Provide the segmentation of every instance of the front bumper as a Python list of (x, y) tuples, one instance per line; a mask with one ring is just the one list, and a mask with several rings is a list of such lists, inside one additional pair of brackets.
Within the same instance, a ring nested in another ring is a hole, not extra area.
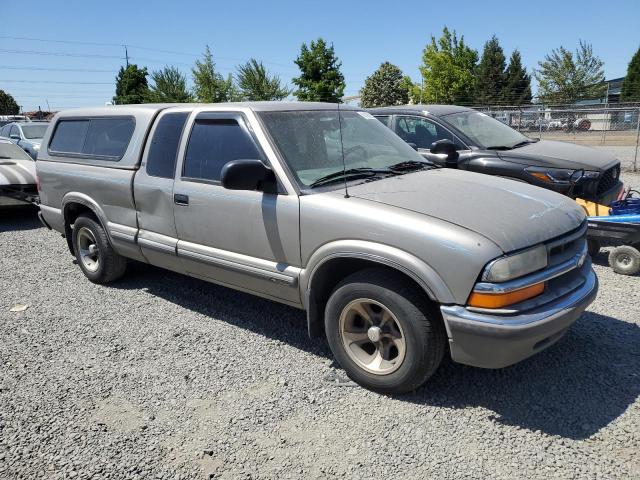
[(614, 187), (603, 193), (594, 197), (594, 201), (599, 204), (609, 206), (612, 202), (617, 200), (621, 192), (624, 188), (624, 184), (619, 180)]
[(441, 310), (449, 338), (451, 357), (456, 362), (483, 368), (501, 368), (511, 365), (539, 352), (559, 340), (567, 330), (580, 316), (597, 295), (599, 281), (591, 268), (582, 286), (573, 292), (535, 310), (521, 314), (505, 315), (495, 315), (473, 312), (462, 306), (442, 306)]

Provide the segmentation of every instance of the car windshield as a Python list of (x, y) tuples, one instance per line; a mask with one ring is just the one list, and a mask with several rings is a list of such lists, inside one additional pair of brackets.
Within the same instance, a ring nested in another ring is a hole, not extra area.
[(457, 129), (465, 135), (479, 147), (484, 148), (511, 148), (524, 142), (528, 142), (530, 139), (503, 123), (485, 114), (474, 111), (466, 111), (445, 115), (439, 118), (451, 126)]
[(48, 124), (37, 124), (33, 125), (24, 125), (21, 127), (25, 138), (30, 139), (42, 139), (46, 131)]
[(32, 161), (32, 158), (23, 150), (19, 147), (12, 143), (6, 143), (2, 142), (0, 145), (0, 160), (16, 159), (19, 160), (28, 160)]
[(346, 171), (355, 174), (373, 170), (382, 171), (391, 167), (411, 165), (415, 163), (418, 167), (431, 165), (413, 149), (367, 112), (348, 110), (314, 110), (308, 111), (264, 112), (259, 114), (279, 150), (300, 184), (306, 187), (313, 187), (333, 175), (340, 177), (340, 172)]

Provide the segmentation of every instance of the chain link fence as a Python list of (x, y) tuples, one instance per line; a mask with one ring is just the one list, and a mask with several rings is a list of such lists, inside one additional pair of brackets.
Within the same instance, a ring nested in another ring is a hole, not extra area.
[(609, 106), (595, 108), (591, 107), (551, 107), (547, 108), (535, 106), (519, 108), (515, 107), (497, 108), (476, 108), (484, 113), (493, 117), (533, 138), (570, 142), (609, 150), (619, 158), (624, 169), (637, 171), (640, 153), (640, 105), (619, 107)]

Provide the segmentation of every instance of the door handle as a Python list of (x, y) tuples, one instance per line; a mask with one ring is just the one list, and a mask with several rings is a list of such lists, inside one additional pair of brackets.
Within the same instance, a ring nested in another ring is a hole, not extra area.
[(189, 205), (189, 196), (184, 194), (174, 194), (174, 203), (177, 205)]

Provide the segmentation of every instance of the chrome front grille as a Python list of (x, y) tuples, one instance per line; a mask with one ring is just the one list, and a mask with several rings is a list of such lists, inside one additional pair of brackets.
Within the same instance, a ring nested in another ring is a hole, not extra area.
[(587, 222), (585, 221), (580, 227), (560, 237), (547, 242), (547, 249), (549, 257), (549, 268), (567, 261), (583, 251), (586, 247), (586, 242)]

